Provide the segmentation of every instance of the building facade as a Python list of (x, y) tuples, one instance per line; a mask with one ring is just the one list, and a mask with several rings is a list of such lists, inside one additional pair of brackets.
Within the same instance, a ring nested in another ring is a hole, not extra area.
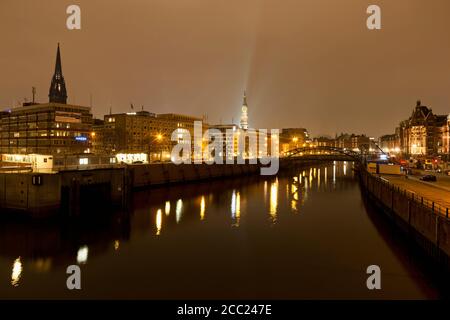
[[(118, 154), (133, 154), (144, 153), (149, 154), (149, 161), (166, 161), (170, 160), (171, 151), (174, 145), (178, 143), (182, 143), (186, 136), (185, 133), (189, 133), (191, 140), (191, 144), (194, 137), (194, 125), (195, 121), (202, 121), (201, 118), (178, 114), (156, 114), (145, 111), (136, 112), (104, 115), (103, 123), (94, 127), (94, 138), (93, 143), (95, 153)], [(203, 131), (209, 127), (204, 123), (202, 123)], [(177, 138), (172, 141), (172, 134)]]
[(418, 100), (416, 106), (410, 118), (401, 122), (399, 127), (400, 145), (401, 150), (404, 157), (435, 157), (442, 154), (445, 149), (444, 145), (446, 141), (444, 137), (445, 133), (445, 126), (448, 125), (448, 120), (446, 115), (437, 115), (433, 114), (432, 109), (422, 105)]
[(43, 104), (25, 105), (1, 114), (0, 135), (1, 133), (0, 147), (1, 153), (20, 154), (28, 154), (32, 153), (41, 154), (70, 154), (90, 152), (91, 145), (90, 138), (92, 127), (92, 115), (88, 107), (54, 103)]
[(283, 128), (281, 130), (279, 138), (280, 152), (286, 153), (291, 150), (298, 148), (308, 146), (311, 141), (307, 129), (303, 128)]
[(379, 139), (379, 146), (383, 151), (384, 152), (388, 154), (398, 154), (401, 150), (400, 142), (400, 138), (398, 133), (393, 133), (395, 134), (390, 134), (381, 136)]
[(60, 48), (58, 43), (55, 69), (49, 91), (49, 103), (24, 103), (21, 107), (10, 109), (0, 114), (0, 152), (6, 154), (41, 154), (48, 155), (85, 153), (90, 152), (91, 146), (92, 115), (89, 107), (67, 104), (67, 93), (64, 78), (62, 72)]

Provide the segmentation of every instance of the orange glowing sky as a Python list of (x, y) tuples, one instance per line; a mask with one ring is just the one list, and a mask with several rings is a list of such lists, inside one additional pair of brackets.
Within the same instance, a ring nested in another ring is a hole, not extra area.
[[(130, 111), (130, 103), (156, 113), (174, 112), (195, 115), (207, 114), (210, 123), (238, 123), (243, 90), (247, 88), (250, 126), (260, 128), (307, 127), (313, 135), (347, 132), (364, 133), (375, 136), (393, 132), (399, 121), (408, 117), (419, 98), (436, 113), (445, 114), (450, 113), (450, 0), (412, 0), (378, 1), (352, 0), (119, 0), (80, 0), (76, 1), (54, 0), (1, 0), (0, 5), (0, 105), (2, 109), (31, 98), (31, 86), (37, 87), (39, 101), (46, 102), (53, 69), (57, 42), (61, 43), (62, 63), (70, 103), (88, 105), (92, 94), (93, 114), (98, 117), (109, 112), (111, 104), (113, 112)], [(369, 4), (378, 4), (382, 10), (382, 31), (369, 31), (366, 27), (366, 9)], [(77, 3), (82, 9), (82, 31), (69, 31), (66, 27), (66, 7)]]

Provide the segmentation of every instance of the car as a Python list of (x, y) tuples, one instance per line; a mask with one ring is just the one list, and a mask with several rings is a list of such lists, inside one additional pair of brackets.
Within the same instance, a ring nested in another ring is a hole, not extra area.
[(437, 179), (435, 175), (425, 175), (421, 177), (420, 180), (425, 181), (433, 181), (433, 182), (437, 181)]

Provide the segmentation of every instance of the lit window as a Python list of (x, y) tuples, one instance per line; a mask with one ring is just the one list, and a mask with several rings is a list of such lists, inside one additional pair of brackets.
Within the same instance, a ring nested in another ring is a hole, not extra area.
[(88, 158), (80, 158), (79, 160), (79, 164), (82, 165), (87, 165), (88, 163)]

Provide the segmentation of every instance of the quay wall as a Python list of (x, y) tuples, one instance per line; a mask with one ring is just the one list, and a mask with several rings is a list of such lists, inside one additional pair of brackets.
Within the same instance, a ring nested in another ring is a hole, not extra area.
[(440, 207), (434, 203), (406, 190), (400, 188), (379, 177), (369, 173), (365, 170), (361, 168), (360, 175), (361, 184), (370, 198), (380, 205), (392, 220), (402, 229), (430, 256), (436, 260), (448, 271), (450, 271), (450, 221), (447, 208)]
[(44, 218), (56, 215), (61, 209), (66, 210), (68, 215), (78, 215), (81, 209), (79, 205), (81, 202), (83, 194), (89, 194), (96, 198), (98, 202), (106, 200), (112, 203), (118, 204), (122, 204), (123, 194), (126, 189), (124, 179), (123, 168), (116, 169), (106, 169), (84, 170), (62, 171), (55, 173), (33, 173), (29, 172), (23, 173), (0, 173), (0, 214), (12, 212), (21, 212), (36, 218)]
[[(0, 215), (6, 211), (20, 211), (37, 218), (53, 216), (60, 214), (67, 216), (78, 216), (96, 205), (100, 205), (99, 210), (95, 209), (91, 211), (105, 211), (105, 207), (101, 208), (102, 204), (112, 204), (126, 208), (129, 202), (133, 189), (143, 188), (174, 183), (185, 183), (230, 177), (235, 177), (260, 174), (261, 164), (190, 164), (158, 163), (154, 164), (136, 164), (111, 168), (103, 168), (80, 170), (67, 170), (51, 173), (11, 172), (0, 172)], [(298, 166), (304, 166), (318, 162), (299, 159), (280, 159), (279, 166), (281, 170)]]

